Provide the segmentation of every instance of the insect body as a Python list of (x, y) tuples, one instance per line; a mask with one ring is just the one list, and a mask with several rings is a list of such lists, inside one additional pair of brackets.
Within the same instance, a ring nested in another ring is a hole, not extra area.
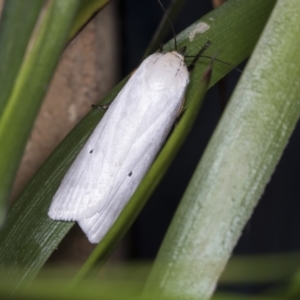
[(187, 85), (189, 81), (189, 74), (182, 55), (174, 51), (165, 53), (156, 53), (145, 59), (120, 92), (109, 108), (68, 171), (54, 197), (48, 213), (49, 217), (54, 220), (77, 221), (91, 242), (98, 243), (108, 231), (128, 201), (152, 163), (165, 140), (180, 110)]

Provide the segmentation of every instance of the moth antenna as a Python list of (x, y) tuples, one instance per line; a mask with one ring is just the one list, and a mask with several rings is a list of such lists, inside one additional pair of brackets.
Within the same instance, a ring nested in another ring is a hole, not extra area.
[(244, 72), (240, 69), (231, 64), (218, 59), (214, 57), (207, 56), (203, 56), (203, 55), (200, 57), (204, 58), (213, 59), (213, 60), (218, 62), (221, 63), (222, 63), (231, 67), (235, 70), (239, 72), (240, 73)]
[(164, 12), (169, 22), (171, 29), (173, 33), (174, 39), (174, 47), (177, 52), (177, 43), (175, 30), (173, 26), (172, 22), (165, 8), (160, 0), (157, 0), (159, 4)]
[[(231, 67), (238, 72), (240, 73), (244, 72), (242, 70), (229, 63), (228, 63), (216, 58), (215, 56), (213, 57), (205, 55), (202, 55), (202, 53), (206, 50), (210, 43), (206, 43), (202, 49), (199, 52), (196, 56), (191, 56), (185, 55), (185, 58), (193, 58), (193, 60), (189, 67), (190, 70), (192, 70), (195, 63), (200, 56), (201, 56), (201, 58), (213, 59), (213, 60)], [(209, 40), (208, 42), (210, 42)]]

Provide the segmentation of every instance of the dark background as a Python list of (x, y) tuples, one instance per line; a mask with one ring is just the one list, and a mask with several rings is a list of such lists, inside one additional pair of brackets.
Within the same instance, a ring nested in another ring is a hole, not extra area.
[[(197, 164), (222, 113), (219, 85), (211, 89), (208, 93), (200, 114), (192, 132), (164, 179), (145, 207), (131, 230), (130, 237), (132, 242), (131, 257), (142, 259), (154, 259), (173, 215)], [(299, 187), (298, 173), (300, 162), (299, 155), (300, 143), (298, 126), (295, 131), (284, 154), (253, 215), (245, 228), (242, 236), (236, 248), (234, 253), (252, 254), (275, 253), (300, 249), (299, 244), (298, 232), (300, 227), (299, 214)], [(121, 2), (121, 7), (123, 19), (123, 76), (135, 69), (143, 58), (143, 54), (163, 14), (162, 10), (156, 0), (142, 1), (138, 0), (129, 0)], [(187, 0), (183, 9), (174, 25), (177, 34), (212, 9), (211, 0)], [(239, 73), (234, 71), (226, 77), (226, 94), (228, 99), (239, 77)], [(163, 1), (164, 5), (168, 6), (169, 1)]]

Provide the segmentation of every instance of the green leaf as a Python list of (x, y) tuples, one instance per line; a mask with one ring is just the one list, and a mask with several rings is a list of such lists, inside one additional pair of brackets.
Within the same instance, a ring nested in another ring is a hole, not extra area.
[(109, 0), (87, 0), (89, 1), (84, 0), (80, 0), (80, 3), (78, 11), (76, 15), (75, 19), (70, 35), (69, 34), (70, 39), (74, 38), (74, 37), (82, 28), (94, 15), (96, 13), (101, 9), (105, 7), (105, 5), (109, 3), (111, 1)]
[[(0, 98), (0, 118), (12, 90), (26, 50), (27, 45), (40, 11), (44, 2), (45, 1), (40, 0), (32, 2), (31, 0), (12, 0), (8, 1), (5, 1), (0, 24), (0, 85), (1, 89)], [(7, 201), (5, 197), (0, 197), (0, 228), (4, 220)]]
[[(75, 15), (79, 0), (74, 0), (64, 1), (56, 0), (47, 3), (49, 4), (44, 9), (44, 14), (35, 34), (32, 38), (26, 54), (14, 83), (14, 85), (0, 120), (0, 143), (1, 147), (0, 166), (0, 204), (9, 198), (10, 191), (17, 169), (20, 160), (34, 121), (42, 100), (45, 94), (65, 43)], [(31, 249), (24, 246), (24, 251)], [(13, 243), (11, 236), (7, 238)]]
[[(7, 275), (7, 281), (15, 280), (20, 283), (31, 280), (42, 266), (64, 236), (72, 226), (72, 222), (65, 222), (51, 221), (46, 214), (53, 196), (64, 174), (96, 125), (104, 114), (98, 110), (92, 112), (72, 131), (40, 169), (25, 189), (9, 213), (7, 221), (0, 235), (0, 265), (10, 267), (10, 271)], [(275, 1), (271, 0), (261, 2), (245, 0), (233, 0), (202, 18), (201, 22), (206, 22), (211, 28), (204, 33), (195, 35), (194, 40), (190, 40), (189, 35), (200, 21), (188, 28), (178, 36), (179, 47), (186, 45), (190, 55), (197, 53), (209, 37), (213, 44), (207, 51), (207, 55), (213, 55), (218, 51), (220, 59), (233, 64), (237, 64), (249, 56), (257, 40)], [(199, 82), (208, 63), (207, 59), (198, 63), (191, 77), (191, 82), (187, 95), (187, 99), (191, 97), (196, 93)], [(212, 74), (211, 85), (215, 83), (231, 69), (227, 66), (216, 63)], [(123, 81), (104, 99), (103, 103), (107, 104), (112, 101), (125, 82)], [(103, 251), (108, 252), (112, 250), (111, 245), (116, 243), (108, 243)], [(166, 45), (165, 49), (172, 49), (173, 41)], [(24, 267), (22, 274), (14, 272), (20, 267)]]
[(300, 67), (300, 45), (299, 32), (300, 2), (296, 0), (287, 1), (279, 0), (239, 83), (217, 127), (186, 191), (168, 231), (160, 250), (148, 282), (147, 291), (161, 295), (189, 298), (201, 297), (206, 300), (210, 297), (238, 239), (246, 223), (250, 217), (267, 184), (300, 116)]

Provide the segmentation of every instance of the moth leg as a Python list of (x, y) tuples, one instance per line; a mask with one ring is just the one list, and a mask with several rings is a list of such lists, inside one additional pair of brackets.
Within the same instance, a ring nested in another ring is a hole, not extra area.
[(97, 105), (93, 104), (90, 106), (94, 109), (104, 110), (104, 111), (108, 109), (110, 105)]

